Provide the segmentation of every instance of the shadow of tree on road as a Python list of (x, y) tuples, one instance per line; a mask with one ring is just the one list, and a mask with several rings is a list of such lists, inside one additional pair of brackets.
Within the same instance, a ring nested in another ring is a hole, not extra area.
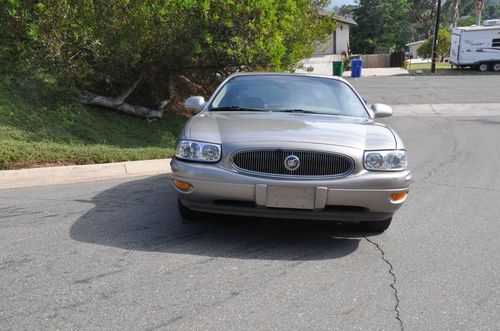
[(90, 202), (96, 206), (78, 219), (70, 229), (70, 237), (76, 241), (133, 250), (161, 252), (244, 259), (283, 260), (295, 260), (299, 261), (333, 259), (349, 255), (357, 249), (360, 241), (365, 235), (353, 226), (313, 221), (298, 221), (263, 219), (233, 216), (208, 215), (198, 222), (183, 223), (177, 211), (177, 199), (175, 190), (171, 186), (169, 176), (161, 175), (124, 183), (97, 194)]

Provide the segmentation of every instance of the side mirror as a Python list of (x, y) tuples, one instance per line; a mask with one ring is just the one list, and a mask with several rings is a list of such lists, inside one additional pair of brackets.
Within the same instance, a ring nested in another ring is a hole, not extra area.
[(184, 103), (185, 107), (191, 110), (193, 110), (197, 112), (199, 112), (205, 107), (206, 103), (204, 97), (200, 96), (190, 96)]
[(376, 118), (387, 117), (392, 116), (393, 112), (392, 108), (389, 106), (388, 105), (375, 103), (376, 104), (372, 104), (371, 108), (374, 114), (375, 119)]

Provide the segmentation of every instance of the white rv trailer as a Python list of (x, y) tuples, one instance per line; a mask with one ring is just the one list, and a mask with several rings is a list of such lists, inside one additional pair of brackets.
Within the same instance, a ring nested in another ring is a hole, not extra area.
[(456, 27), (452, 31), (452, 35), (450, 61), (453, 65), (460, 67), (465, 67), (469, 66), (475, 68), (480, 71), (487, 71), (489, 70), (500, 71), (500, 20), (485, 21), (485, 26)]

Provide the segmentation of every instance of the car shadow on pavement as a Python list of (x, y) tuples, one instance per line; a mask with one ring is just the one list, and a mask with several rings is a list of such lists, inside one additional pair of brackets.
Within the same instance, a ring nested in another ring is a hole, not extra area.
[(96, 206), (80, 217), (70, 228), (70, 235), (72, 239), (82, 242), (121, 248), (129, 250), (164, 252), (205, 256), (247, 259), (282, 260), (316, 260), (333, 259), (348, 255), (356, 250), (361, 239), (368, 234), (360, 233), (356, 226), (312, 221), (275, 220), (234, 216), (206, 215), (199, 221), (184, 223), (178, 214), (176, 193), (171, 185), (169, 176), (162, 175), (126, 182), (101, 192), (88, 201)]

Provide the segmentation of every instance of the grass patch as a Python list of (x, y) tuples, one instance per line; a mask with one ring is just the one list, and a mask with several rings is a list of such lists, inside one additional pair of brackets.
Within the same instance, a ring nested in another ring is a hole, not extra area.
[(185, 118), (171, 114), (165, 114), (163, 119), (152, 122), (107, 109), (85, 106), (74, 100), (75, 91), (57, 86), (48, 79), (44, 80), (29, 78), (24, 79), (11, 74), (0, 74), (0, 169), (11, 169), (56, 164), (88, 164), (171, 157), (174, 153), (176, 139), (185, 122)]
[[(409, 68), (408, 67), (410, 75), (417, 76), (421, 76), (438, 75), (442, 76), (461, 75), (496, 75), (500, 74), (499, 72), (480, 72), (471, 68), (456, 68), (452, 69), (450, 63), (436, 63), (436, 70), (435, 74), (431, 73), (431, 63), (420, 63), (416, 64), (412, 64)], [(421, 73), (417, 73), (417, 71), (421, 71)]]

